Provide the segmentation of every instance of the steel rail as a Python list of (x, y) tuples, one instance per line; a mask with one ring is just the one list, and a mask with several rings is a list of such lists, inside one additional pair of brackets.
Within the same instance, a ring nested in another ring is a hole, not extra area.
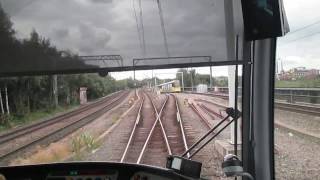
[[(219, 118), (222, 119), (224, 118), (224, 116), (212, 110), (205, 105), (203, 104), (201, 104), (200, 107), (202, 108), (209, 113), (210, 113)], [(227, 108), (226, 106), (225, 108)], [(221, 114), (221, 111), (220, 112)]]
[(282, 110), (291, 111), (291, 112), (295, 112), (303, 114), (318, 116), (320, 116), (320, 108), (318, 107), (310, 106), (306, 106), (300, 105), (289, 103), (285, 103), (275, 102), (275, 108)]
[[(309, 115), (320, 116), (320, 109), (319, 107), (296, 104), (290, 103), (277, 102), (276, 100), (275, 104), (275, 108), (284, 110), (294, 112), (305, 114)], [(218, 97), (227, 100), (229, 96), (225, 95), (219, 95), (207, 93), (192, 93), (191, 91), (191, 94), (197, 94), (204, 95), (212, 97)], [(223, 105), (211, 102), (208, 102), (218, 106), (223, 107)], [(206, 100), (199, 100), (202, 101), (208, 101)]]
[[(113, 101), (107, 103), (103, 108), (101, 108), (85, 117), (82, 118), (76, 121), (56, 130), (50, 133), (24, 145), (20, 147), (1, 155), (0, 158), (1, 161), (17, 153), (25, 150), (30, 147), (39, 143), (42, 142), (48, 143), (47, 139), (55, 135), (58, 135), (58, 138), (53, 138), (56, 140), (62, 138), (66, 135), (67, 135), (84, 126), (100, 116), (107, 111), (111, 110), (111, 109), (118, 104), (115, 104), (126, 97), (127, 96), (119, 96), (115, 98), (111, 100)], [(70, 130), (72, 131), (68, 131), (68, 128), (72, 129)], [(128, 92), (125, 94), (127, 95), (130, 93)], [(67, 132), (62, 132), (66, 130)]]
[(80, 109), (76, 109), (72, 111), (57, 116), (47, 120), (42, 121), (26, 126), (22, 127), (0, 135), (0, 144), (3, 144), (12, 140), (23, 136), (29, 133), (43, 128), (54, 124), (64, 119), (69, 118), (73, 116), (95, 107), (96, 106), (104, 103), (108, 101), (120, 93), (120, 92), (116, 94), (113, 94), (88, 105), (80, 107)]
[[(163, 124), (161, 118), (162, 112), (161, 110), (161, 113), (159, 113), (154, 103), (154, 101), (150, 97), (147, 93), (147, 95), (150, 99), (152, 103), (154, 109), (157, 114), (158, 117), (159, 115), (158, 121), (160, 125), (162, 132), (164, 138), (166, 143), (167, 149), (169, 154), (171, 155), (172, 153), (169, 143), (168, 139), (167, 138), (166, 132), (165, 132)], [(169, 96), (166, 96), (166, 99), (164, 105), (162, 109), (164, 108), (167, 103), (167, 102), (169, 98)]]
[(195, 101), (205, 102), (219, 107), (225, 109), (226, 107), (227, 106), (218, 103), (207, 100), (201, 99), (195, 99)]
[[(174, 97), (177, 111), (177, 120), (180, 126), (180, 128), (183, 140), (185, 150), (187, 151), (188, 150), (188, 146), (186, 136), (185, 134), (183, 122), (181, 117), (180, 110), (176, 95), (171, 95)], [(190, 154), (191, 153), (187, 153), (187, 157), (189, 158)]]
[(138, 91), (140, 90), (135, 89), (135, 94), (138, 100), (139, 98), (140, 100), (139, 92)]
[(137, 127), (140, 121), (141, 115), (141, 111), (144, 101), (144, 97), (142, 97), (141, 103), (138, 111), (136, 119), (134, 125), (133, 129), (130, 135), (130, 137), (127, 144), (124, 152), (121, 158), (120, 162), (123, 163), (124, 160), (127, 154), (127, 152), (131, 143)]
[[(311, 108), (309, 111), (302, 108), (306, 108), (309, 106), (303, 106), (295, 104), (287, 103), (283, 103), (275, 102), (275, 108), (276, 108), (293, 112), (302, 113), (311, 115), (320, 116), (320, 109), (319, 111), (315, 111), (317, 110), (312, 108), (316, 108), (318, 107), (311, 106)], [(284, 129), (289, 130), (296, 133), (309, 137), (318, 141), (320, 139), (319, 135), (314, 134), (309, 132), (302, 131), (297, 128), (293, 127), (286, 126), (286, 125), (279, 122), (275, 121), (275, 126)], [(202, 100), (198, 99), (201, 101), (206, 101), (215, 105), (217, 105), (224, 108), (228, 108), (229, 107), (219, 104), (217, 104), (213, 102), (205, 100)]]
[[(166, 143), (167, 148), (169, 155), (172, 155), (172, 153), (170, 145), (167, 137), (168, 137), (166, 133), (162, 122), (161, 117), (162, 111), (161, 114), (158, 112), (156, 107), (152, 99), (149, 97), (152, 103), (156, 113), (157, 113), (157, 116), (159, 116), (158, 122), (159, 122), (162, 132), (164, 138)], [(169, 96), (166, 97), (168, 98), (166, 98), (164, 108), (169, 98)]]
[(209, 110), (205, 108), (207, 107), (203, 106), (203, 104), (199, 105), (199, 106), (206, 114), (212, 118), (212, 120), (215, 120), (217, 118), (213, 115), (214, 113), (207, 111)]
[(192, 109), (200, 118), (203, 123), (210, 129), (212, 128), (210, 123), (209, 122), (199, 111), (195, 106), (193, 103), (191, 104), (190, 105)]
[[(161, 108), (159, 112), (159, 114), (157, 114), (157, 117), (153, 125), (151, 130), (148, 135), (148, 136), (140, 153), (137, 161), (137, 164), (140, 164), (141, 161), (144, 153), (148, 144), (150, 140), (151, 136), (152, 135), (156, 125), (158, 122), (160, 118), (161, 113), (162, 113), (165, 106), (167, 102), (168, 98), (169, 97), (167, 97)], [(152, 99), (151, 102), (153, 103)], [(149, 96), (148, 97), (151, 99)]]

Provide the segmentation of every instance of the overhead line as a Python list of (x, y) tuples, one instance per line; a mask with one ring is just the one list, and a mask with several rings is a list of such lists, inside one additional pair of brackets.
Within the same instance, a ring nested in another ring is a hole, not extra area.
[(304, 39), (310, 37), (320, 34), (320, 31), (317, 32), (313, 33), (312, 33), (305, 36), (300, 37), (292, 40), (290, 41), (288, 41), (281, 45), (286, 45), (296, 41)]
[(132, 0), (132, 4), (134, 12), (134, 13), (136, 24), (138, 35), (139, 43), (142, 54), (144, 53), (142, 42), (141, 38), (141, 34), (139, 26), (139, 23), (136, 11), (135, 4), (135, 0)]
[(157, 0), (158, 7), (159, 11), (159, 15), (161, 24), (162, 31), (164, 40), (164, 44), (167, 56), (169, 57), (169, 51), (167, 39), (165, 27), (164, 22), (163, 14), (161, 5), (160, 0)]
[(141, 0), (139, 0), (140, 17), (141, 27), (142, 33), (142, 37), (143, 51), (143, 57), (145, 57), (146, 53), (146, 48), (145, 39), (144, 26), (143, 21), (142, 6)]
[(297, 32), (301, 31), (308, 28), (318, 24), (320, 24), (320, 20), (319, 20), (315, 22), (302, 27), (295, 30), (289, 33), (288, 35), (290, 35)]

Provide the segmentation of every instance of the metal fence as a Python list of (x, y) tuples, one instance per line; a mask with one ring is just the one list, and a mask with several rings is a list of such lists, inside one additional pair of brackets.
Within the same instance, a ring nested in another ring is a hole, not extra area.
[[(320, 88), (276, 88), (274, 92), (275, 98), (277, 100), (281, 101), (285, 101), (289, 103), (301, 103), (312, 104), (316, 104), (320, 105)], [(208, 92), (213, 92), (217, 93), (226, 94), (228, 93), (228, 87), (214, 87), (211, 89), (208, 88)], [(185, 87), (186, 92), (187, 91), (192, 91), (192, 87)], [(242, 89), (243, 88), (239, 88), (239, 95), (241, 95)], [(197, 88), (193, 88), (194, 92)]]

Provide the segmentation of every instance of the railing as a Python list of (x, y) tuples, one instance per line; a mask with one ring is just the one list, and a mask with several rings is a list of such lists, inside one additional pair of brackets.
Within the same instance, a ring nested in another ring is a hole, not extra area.
[[(320, 106), (320, 88), (276, 88), (274, 92), (275, 98), (276, 100), (285, 101), (289, 103), (294, 103), (319, 104)], [(208, 88), (208, 92), (211, 93), (227, 94), (228, 92), (228, 87), (213, 87), (212, 89)], [(190, 91), (193, 89), (190, 87), (185, 87), (185, 91)], [(239, 95), (241, 96), (242, 89), (240, 86), (239, 91)], [(196, 87), (194, 87), (193, 90), (196, 91)]]

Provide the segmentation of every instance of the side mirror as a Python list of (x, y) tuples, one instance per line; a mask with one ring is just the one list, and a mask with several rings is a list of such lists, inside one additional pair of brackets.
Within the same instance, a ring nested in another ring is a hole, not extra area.
[(236, 156), (232, 154), (229, 154), (224, 157), (224, 161), (222, 163), (222, 169), (224, 173), (227, 177), (232, 177), (241, 176), (246, 177), (252, 180), (254, 180), (253, 176), (252, 175), (248, 173), (243, 171), (243, 168), (242, 163), (237, 156)]

